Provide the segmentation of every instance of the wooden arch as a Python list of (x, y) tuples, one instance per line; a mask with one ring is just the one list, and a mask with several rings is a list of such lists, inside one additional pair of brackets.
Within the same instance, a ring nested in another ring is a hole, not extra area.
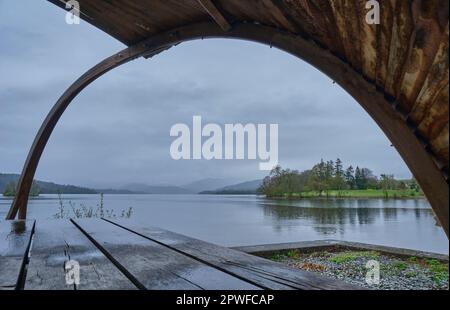
[(191, 24), (156, 34), (104, 60), (89, 70), (70, 86), (59, 99), (49, 113), (36, 136), (28, 155), (20, 178), (15, 198), (6, 219), (13, 219), (18, 215), (19, 219), (26, 219), (27, 204), (32, 183), (40, 158), (52, 132), (61, 116), (72, 101), (82, 90), (99, 77), (110, 70), (139, 57), (151, 57), (167, 49), (184, 41), (207, 38), (225, 38), (242, 39), (261, 43), (276, 47), (300, 58), (314, 66), (335, 81), (353, 97), (369, 114), (384, 132), (398, 151), (420, 184), (448, 237), (448, 215), (449, 191), (448, 184), (445, 176), (423, 141), (398, 110), (399, 103), (359, 72), (353, 68), (352, 64), (332, 53), (315, 42), (304, 37), (274, 27), (266, 26), (256, 23), (235, 22), (231, 28), (214, 21)]

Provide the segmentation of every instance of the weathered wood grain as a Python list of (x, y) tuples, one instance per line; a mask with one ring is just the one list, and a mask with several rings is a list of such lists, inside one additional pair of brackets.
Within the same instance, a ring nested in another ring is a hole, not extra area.
[(218, 268), (247, 279), (264, 287), (270, 289), (306, 289), (310, 290), (331, 289), (360, 289), (358, 287), (339, 281), (318, 276), (312, 273), (294, 269), (287, 266), (264, 259), (227, 248), (222, 247), (209, 243), (157, 228), (131, 225), (125, 221), (107, 221), (117, 224), (124, 230), (136, 233), (166, 247), (185, 253), (202, 261), (208, 262)]
[[(108, 289), (133, 290), (137, 287), (115, 266), (68, 220), (48, 220), (38, 222), (36, 227), (25, 284), (25, 289), (32, 290), (94, 290)], [(73, 284), (66, 284), (65, 263), (71, 260), (78, 261), (80, 268), (80, 281), (79, 285)]]
[(228, 31), (231, 27), (230, 23), (229, 23), (220, 11), (214, 4), (211, 0), (197, 0), (204, 9), (216, 22), (224, 31)]
[(352, 1), (330, 1), (336, 23), (336, 26), (339, 32), (344, 48), (345, 54), (345, 58), (352, 66), (356, 70), (361, 72), (362, 63), (361, 58), (361, 46), (359, 30), (359, 17), (357, 14), (356, 4)]
[(375, 83), (380, 89), (384, 89), (385, 83), (388, 75), (389, 69), (389, 63), (391, 44), (394, 14), (396, 0), (389, 0), (384, 2), (380, 7), (380, 14), (381, 24), (377, 26), (377, 60), (376, 79)]
[[(215, 289), (261, 289), (261, 288), (196, 260), (190, 257), (169, 249), (134, 233), (102, 220), (74, 220), (75, 224), (96, 242), (97, 247), (101, 248), (114, 262), (124, 268), (144, 287), (148, 289), (180, 289), (184, 290)], [(132, 225), (129, 220), (126, 225)]]
[(378, 25), (374, 24), (368, 24), (365, 18), (366, 10), (365, 5), (368, 1), (362, 0), (355, 1), (356, 5), (357, 14), (359, 22), (360, 36), (360, 45), (362, 73), (363, 73), (365, 77), (375, 82), (377, 75), (378, 46), (378, 32), (382, 30)]
[[(446, 32), (442, 35), (439, 46), (432, 65), (427, 73), (427, 77), (418, 96), (418, 97), (413, 106), (410, 116), (411, 120), (416, 124), (420, 124), (425, 117), (431, 107), (434, 103), (441, 90), (447, 86), (448, 88), (449, 64), (449, 27), (447, 23)], [(447, 118), (443, 115), (444, 118)]]
[(34, 225), (34, 220), (22, 221), (4, 221), (0, 222), (0, 289), (18, 289), (22, 284), (22, 280), (24, 265), (26, 262), (31, 241)]
[(440, 45), (444, 31), (440, 26), (440, 22), (437, 17), (439, 11), (443, 9), (439, 2), (433, 1), (415, 1), (411, 8), (411, 13), (413, 20), (413, 32), (408, 47), (409, 48), (405, 63), (403, 67), (403, 72), (397, 96), (397, 100), (401, 106), (402, 110), (408, 112), (412, 109), (426, 78)]

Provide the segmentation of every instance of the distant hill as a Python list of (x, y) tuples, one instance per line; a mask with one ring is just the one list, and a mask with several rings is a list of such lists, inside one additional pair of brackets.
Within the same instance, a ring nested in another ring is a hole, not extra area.
[(191, 194), (196, 192), (191, 191), (191, 190), (176, 186), (168, 185), (150, 185), (139, 183), (131, 183), (133, 184), (129, 184), (122, 187), (121, 190), (125, 190), (130, 191), (135, 193), (150, 194)]
[(198, 193), (205, 191), (212, 191), (226, 186), (232, 183), (234, 181), (232, 180), (227, 179), (211, 178), (207, 178), (201, 180), (189, 183), (181, 186), (181, 187), (191, 191), (191, 192)]
[(99, 193), (108, 194), (142, 194), (142, 193), (130, 191), (131, 190), (119, 189), (112, 189), (108, 188), (110, 189), (97, 189), (95, 190)]
[[(93, 189), (85, 188), (72, 185), (62, 185), (50, 182), (35, 180), (40, 190), (40, 193), (45, 194), (55, 194), (59, 193), (64, 194), (95, 194), (100, 192)], [(11, 182), (18, 182), (20, 176), (17, 174), (0, 174), (0, 195), (4, 191), (6, 186)]]
[[(197, 181), (182, 186), (162, 185), (151, 185), (140, 183), (134, 183), (128, 184), (117, 189), (93, 189), (85, 187), (81, 187), (72, 185), (63, 185), (45, 181), (35, 180), (38, 186), (41, 194), (96, 194), (100, 193), (109, 194), (169, 194), (173, 195), (182, 194), (195, 194), (199, 193), (204, 194), (255, 194), (262, 181), (260, 180), (249, 181), (232, 185), (228, 185), (230, 181), (225, 179), (214, 179), (210, 178)], [(0, 174), (0, 196), (4, 191), (6, 186), (11, 182), (17, 183), (20, 176), (17, 174)]]
[(262, 180), (252, 180), (254, 181), (249, 181), (236, 184), (227, 186), (210, 191), (203, 191), (199, 193), (201, 194), (256, 194), (258, 189), (262, 183)]

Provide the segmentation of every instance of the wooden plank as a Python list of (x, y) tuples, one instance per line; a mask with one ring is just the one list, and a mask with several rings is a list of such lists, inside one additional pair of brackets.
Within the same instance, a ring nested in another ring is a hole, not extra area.
[(389, 63), (391, 43), (392, 33), (394, 18), (395, 2), (389, 1), (384, 1), (380, 7), (380, 25), (377, 25), (377, 57), (376, 80), (376, 85), (381, 89), (383, 89), (385, 85), (385, 82), (389, 73)]
[[(78, 0), (82, 12), (81, 19), (91, 24), (117, 39), (128, 46), (132, 45), (159, 32), (163, 29), (169, 29), (194, 22), (198, 22), (206, 20), (208, 16), (196, 0), (133, 1), (114, 0), (106, 1)], [(65, 10), (65, 3), (60, 0), (47, 0), (50, 2)]]
[(248, 289), (260, 289), (260, 287), (221, 271), (190, 257), (169, 249), (143, 237), (102, 220), (74, 220), (73, 222), (91, 238), (114, 262), (124, 268), (147, 289), (183, 289), (187, 290), (210, 289)]
[[(53, 290), (71, 290), (76, 289), (81, 290), (88, 289), (92, 290), (107, 289), (118, 289), (123, 290), (136, 289), (136, 286), (105, 256), (68, 220), (49, 220), (47, 221), (39, 221), (36, 225), (36, 229), (33, 241), (33, 246), (31, 250), (30, 257), (25, 285), (25, 289), (42, 290), (52, 289)], [(80, 264), (80, 281), (79, 285), (74, 284), (68, 285), (65, 279), (65, 263), (70, 260), (74, 260)]]
[(27, 258), (33, 232), (34, 225), (34, 221), (22, 221), (2, 221), (0, 224), (0, 289), (14, 289), (19, 288), (22, 284), (23, 269)]
[(411, 36), (414, 30), (413, 19), (410, 13), (410, 8), (411, 2), (407, 1), (394, 1), (395, 5), (393, 9), (394, 13), (391, 34), (392, 32), (389, 50), (389, 57), (384, 88), (387, 94), (396, 98), (397, 98), (398, 90), (401, 85), (399, 83), (403, 78), (405, 60), (408, 59), (408, 53), (410, 44)]
[[(410, 114), (410, 118), (417, 126), (426, 116), (431, 107), (437, 99), (442, 89), (448, 86), (449, 66), (448, 58), (449, 56), (449, 36), (448, 27), (447, 25), (446, 33), (442, 38), (440, 45), (432, 65), (429, 70), (428, 75), (423, 85), (423, 87), (416, 101)], [(442, 115), (448, 119), (448, 113), (446, 116), (443, 112)]]
[[(407, 61), (405, 62), (402, 75), (402, 80), (396, 81), (400, 85), (397, 96), (397, 99), (403, 111), (410, 112), (414, 105), (423, 86), (440, 46), (445, 30), (440, 27), (440, 22), (437, 18), (433, 18), (436, 13), (446, 9), (442, 2), (436, 1), (426, 1), (424, 2), (414, 2), (411, 6), (411, 13), (413, 17), (413, 25), (414, 29), (410, 41)], [(448, 13), (446, 19), (444, 23), (448, 23)], [(440, 63), (445, 64), (445, 61)]]
[(164, 230), (159, 228), (136, 226), (129, 228), (130, 224), (124, 221), (114, 221), (105, 220), (120, 227), (125, 230), (136, 233), (152, 241), (172, 249), (179, 251), (203, 261), (207, 261), (212, 265), (238, 276), (248, 279), (250, 281), (268, 289), (312, 289), (316, 290), (321, 289), (360, 289), (360, 288), (343, 282), (318, 276), (313, 273), (297, 270), (281, 264), (234, 250), (209, 243)]
[(214, 4), (211, 0), (197, 0), (199, 3), (203, 8), (214, 20), (224, 31), (227, 31), (231, 29), (231, 26), (223, 15)]
[(357, 14), (360, 17), (355, 20), (358, 21), (359, 19), (360, 48), (361, 54), (362, 72), (364, 76), (370, 80), (375, 82), (377, 74), (376, 69), (377, 71), (378, 49), (377, 37), (379, 36), (378, 32), (380, 31), (379, 25), (367, 23), (365, 17), (367, 11), (365, 8), (366, 0), (357, 0), (355, 6)]
[(361, 72), (361, 45), (359, 33), (359, 20), (360, 16), (357, 15), (355, 4), (351, 1), (330, 1), (332, 10), (338, 31), (344, 48), (345, 56), (346, 61), (351, 64), (352, 67), (359, 72)]

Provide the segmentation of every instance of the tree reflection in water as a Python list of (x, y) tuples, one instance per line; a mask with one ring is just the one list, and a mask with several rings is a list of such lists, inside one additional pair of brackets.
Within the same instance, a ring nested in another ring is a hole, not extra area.
[(342, 234), (350, 227), (354, 227), (372, 224), (382, 224), (388, 222), (397, 222), (400, 216), (414, 216), (417, 221), (422, 217), (433, 217), (433, 213), (427, 202), (423, 200), (411, 200), (357, 199), (304, 199), (302, 200), (264, 200), (261, 204), (265, 216), (276, 223), (272, 223), (276, 230), (281, 230), (286, 228), (286, 220), (295, 220), (296, 225), (304, 225), (311, 226), (318, 233), (324, 235), (334, 235), (338, 233)]

